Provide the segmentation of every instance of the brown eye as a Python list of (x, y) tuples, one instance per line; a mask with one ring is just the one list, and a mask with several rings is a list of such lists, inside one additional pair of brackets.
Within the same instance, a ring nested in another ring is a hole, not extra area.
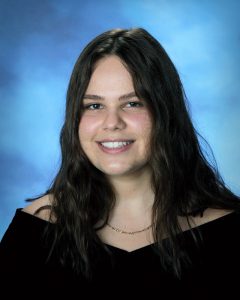
[(84, 109), (91, 110), (97, 110), (102, 108), (102, 105), (98, 103), (94, 103), (92, 104), (84, 105)]
[(143, 107), (143, 103), (139, 101), (132, 101), (127, 103), (127, 107), (134, 107), (132, 108), (139, 107)]

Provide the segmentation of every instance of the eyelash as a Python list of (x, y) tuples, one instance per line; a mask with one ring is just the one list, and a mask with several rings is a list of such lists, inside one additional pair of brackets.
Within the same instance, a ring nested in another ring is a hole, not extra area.
[[(85, 110), (96, 110), (100, 109), (99, 106), (103, 105), (99, 103), (91, 103), (93, 104), (88, 104), (83, 106), (83, 107)], [(144, 106), (142, 102), (138, 101), (131, 101), (127, 103), (127, 105), (130, 104), (134, 104), (134, 106), (130, 106), (134, 108), (137, 107), (142, 107)], [(94, 108), (90, 108), (97, 105), (98, 107), (97, 109), (95, 106), (95, 109)]]
[(135, 106), (136, 104), (138, 108), (139, 107), (143, 107), (143, 103), (139, 101), (130, 101), (132, 102), (128, 102), (128, 104), (131, 104), (129, 103), (134, 104), (134, 107), (137, 107)]
[(94, 103), (90, 104), (84, 105), (84, 109), (94, 110), (96, 110), (91, 108), (91, 107), (96, 105), (100, 105), (98, 106), (102, 105), (98, 103)]

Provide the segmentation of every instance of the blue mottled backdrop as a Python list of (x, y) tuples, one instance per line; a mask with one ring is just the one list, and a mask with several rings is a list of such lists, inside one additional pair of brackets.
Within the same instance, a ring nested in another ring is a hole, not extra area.
[(240, 126), (239, 118), (240, 112), (240, 20), (239, 16), (240, 4), (239, 0), (200, 0), (101, 0), (78, 1), (48, 0), (0, 0), (0, 130), (0, 239), (5, 231), (17, 208), (26, 205), (25, 198), (36, 196), (46, 190), (57, 171), (60, 159), (59, 142), (59, 133), (63, 120), (66, 90), (71, 71), (78, 54), (91, 39), (105, 30), (118, 27), (144, 27), (161, 42), (174, 62), (181, 76), (190, 103), (192, 116), (196, 128), (206, 138), (213, 150), (221, 174), (228, 186), (236, 193), (240, 194), (240, 142), (239, 138)]

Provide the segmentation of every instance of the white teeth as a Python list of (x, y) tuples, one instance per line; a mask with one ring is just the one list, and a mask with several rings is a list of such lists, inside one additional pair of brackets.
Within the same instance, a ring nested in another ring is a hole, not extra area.
[(102, 142), (101, 145), (107, 148), (112, 149), (121, 148), (133, 142), (129, 141), (127, 142)]

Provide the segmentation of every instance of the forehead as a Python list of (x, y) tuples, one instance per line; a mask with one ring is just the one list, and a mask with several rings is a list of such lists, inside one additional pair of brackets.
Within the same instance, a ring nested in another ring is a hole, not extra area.
[(108, 56), (101, 59), (97, 62), (94, 69), (89, 82), (88, 87), (86, 92), (113, 90), (111, 91), (124, 89), (124, 91), (129, 90), (128, 92), (134, 91), (133, 82), (131, 75), (121, 60), (118, 56), (112, 55), (113, 56)]
[(109, 67), (120, 68), (124, 67), (126, 69), (123, 62), (119, 56), (115, 55), (108, 55), (104, 57), (103, 57), (96, 61), (95, 65), (94, 66), (94, 70), (93, 74), (98, 68), (98, 72), (100, 70), (104, 70), (106, 68), (108, 69)]

